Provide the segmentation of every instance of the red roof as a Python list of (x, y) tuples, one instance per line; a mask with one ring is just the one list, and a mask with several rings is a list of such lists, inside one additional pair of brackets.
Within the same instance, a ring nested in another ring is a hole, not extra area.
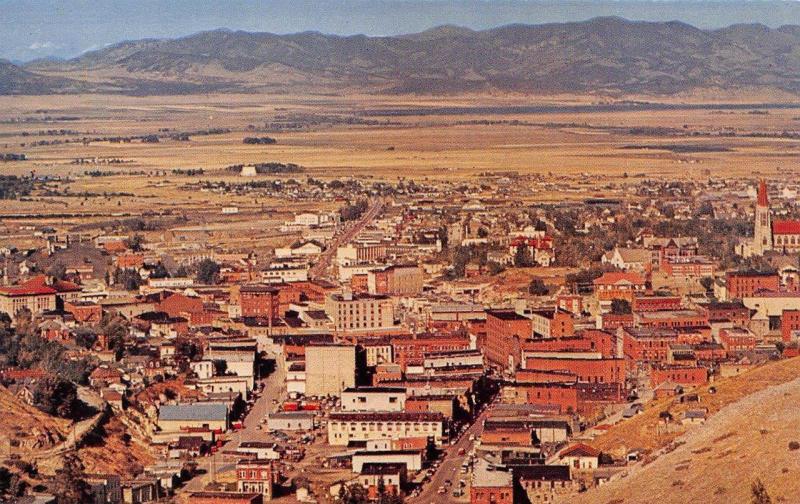
[(800, 220), (774, 220), (773, 223), (773, 234), (784, 235), (800, 235)]
[(581, 443), (579, 443), (569, 448), (568, 448), (560, 454), (560, 458), (569, 457), (597, 457), (600, 455), (600, 451), (588, 445)]
[(43, 295), (60, 293), (61, 292), (71, 292), (80, 291), (81, 287), (74, 283), (66, 281), (58, 280), (49, 285), (47, 284), (48, 278), (46, 275), (38, 275), (23, 283), (8, 287), (0, 287), (0, 292), (10, 296)]
[(613, 285), (625, 282), (637, 285), (645, 285), (645, 279), (640, 274), (633, 272), (605, 272), (602, 276), (594, 280), (594, 285)]
[(758, 190), (757, 205), (764, 207), (768, 206), (768, 197), (766, 183), (764, 179), (761, 179), (759, 183)]
[(536, 237), (532, 238), (521, 236), (517, 236), (511, 243), (511, 247), (517, 247), (523, 244), (527, 243), (527, 246), (536, 249), (553, 249), (552, 240), (551, 236)]

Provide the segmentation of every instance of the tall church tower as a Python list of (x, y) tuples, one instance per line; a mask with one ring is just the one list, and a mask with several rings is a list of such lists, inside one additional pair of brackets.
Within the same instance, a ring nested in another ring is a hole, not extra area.
[(758, 188), (757, 201), (755, 209), (755, 221), (753, 247), (753, 251), (755, 255), (763, 255), (764, 251), (772, 250), (773, 240), (769, 204), (767, 192), (767, 187), (764, 179), (760, 180)]

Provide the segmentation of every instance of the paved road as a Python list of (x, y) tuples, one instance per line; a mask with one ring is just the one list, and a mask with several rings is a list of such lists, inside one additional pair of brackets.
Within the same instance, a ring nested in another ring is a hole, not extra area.
[[(448, 447), (442, 460), (441, 464), (423, 491), (419, 496), (407, 499), (407, 502), (417, 504), (427, 503), (458, 502), (464, 502), (464, 497), (457, 499), (452, 496), (452, 491), (457, 488), (459, 479), (467, 479), (467, 475), (461, 474), (460, 469), (463, 462), (470, 450), (473, 441), (468, 440), (472, 434), (477, 440), (483, 431), (483, 420), (488, 416), (489, 408), (488, 406), (478, 417), (474, 423), (468, 428), (455, 444)], [(451, 479), (452, 485), (447, 490), (447, 494), (438, 494), (437, 492), (447, 479)], [(465, 455), (458, 455), (459, 449), (464, 449)]]
[(335, 254), (338, 248), (348, 243), (371, 222), (374, 218), (378, 216), (383, 209), (384, 204), (381, 199), (377, 198), (371, 202), (371, 204), (369, 208), (355, 224), (351, 224), (345, 231), (334, 239), (320, 256), (318, 260), (309, 271), (310, 278), (317, 278), (324, 275), (330, 265)]
[[(278, 407), (286, 393), (285, 386), (286, 371), (279, 357), (276, 361), (276, 368), (270, 375), (261, 381), (265, 385), (261, 396), (257, 399), (252, 408), (243, 421), (243, 426), (241, 430), (232, 432), (227, 436), (228, 440), (221, 451), (234, 451), (242, 441), (266, 441), (266, 430), (257, 429), (261, 421), (267, 414), (275, 411)], [(233, 469), (238, 457), (218, 452), (213, 456), (194, 459), (198, 462), (198, 469), (206, 474), (199, 474), (183, 486), (182, 491), (187, 492), (201, 491), (214, 478), (215, 474)], [(277, 400), (279, 404), (272, 404), (273, 399)]]

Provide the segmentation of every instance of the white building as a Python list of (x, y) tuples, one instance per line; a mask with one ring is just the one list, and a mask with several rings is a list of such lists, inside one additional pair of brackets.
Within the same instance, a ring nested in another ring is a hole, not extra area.
[(332, 412), (329, 417), (328, 424), (328, 444), (339, 446), (346, 446), (352, 441), (366, 441), (378, 439), (432, 438), (436, 445), (441, 445), (444, 440), (444, 417), (440, 413), (420, 412)]
[(401, 411), (405, 410), (406, 390), (403, 388), (381, 387), (358, 387), (345, 389), (341, 395), (341, 407), (342, 411)]

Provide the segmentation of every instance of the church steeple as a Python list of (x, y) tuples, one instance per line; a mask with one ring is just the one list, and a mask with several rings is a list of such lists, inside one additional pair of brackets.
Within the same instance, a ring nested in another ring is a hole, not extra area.
[(757, 205), (761, 207), (769, 207), (769, 204), (766, 183), (764, 179), (760, 179), (758, 188)]
[(753, 248), (753, 252), (757, 255), (763, 255), (764, 251), (772, 250), (773, 246), (773, 237), (766, 181), (762, 178), (759, 182), (756, 208), (755, 209), (755, 218)]

